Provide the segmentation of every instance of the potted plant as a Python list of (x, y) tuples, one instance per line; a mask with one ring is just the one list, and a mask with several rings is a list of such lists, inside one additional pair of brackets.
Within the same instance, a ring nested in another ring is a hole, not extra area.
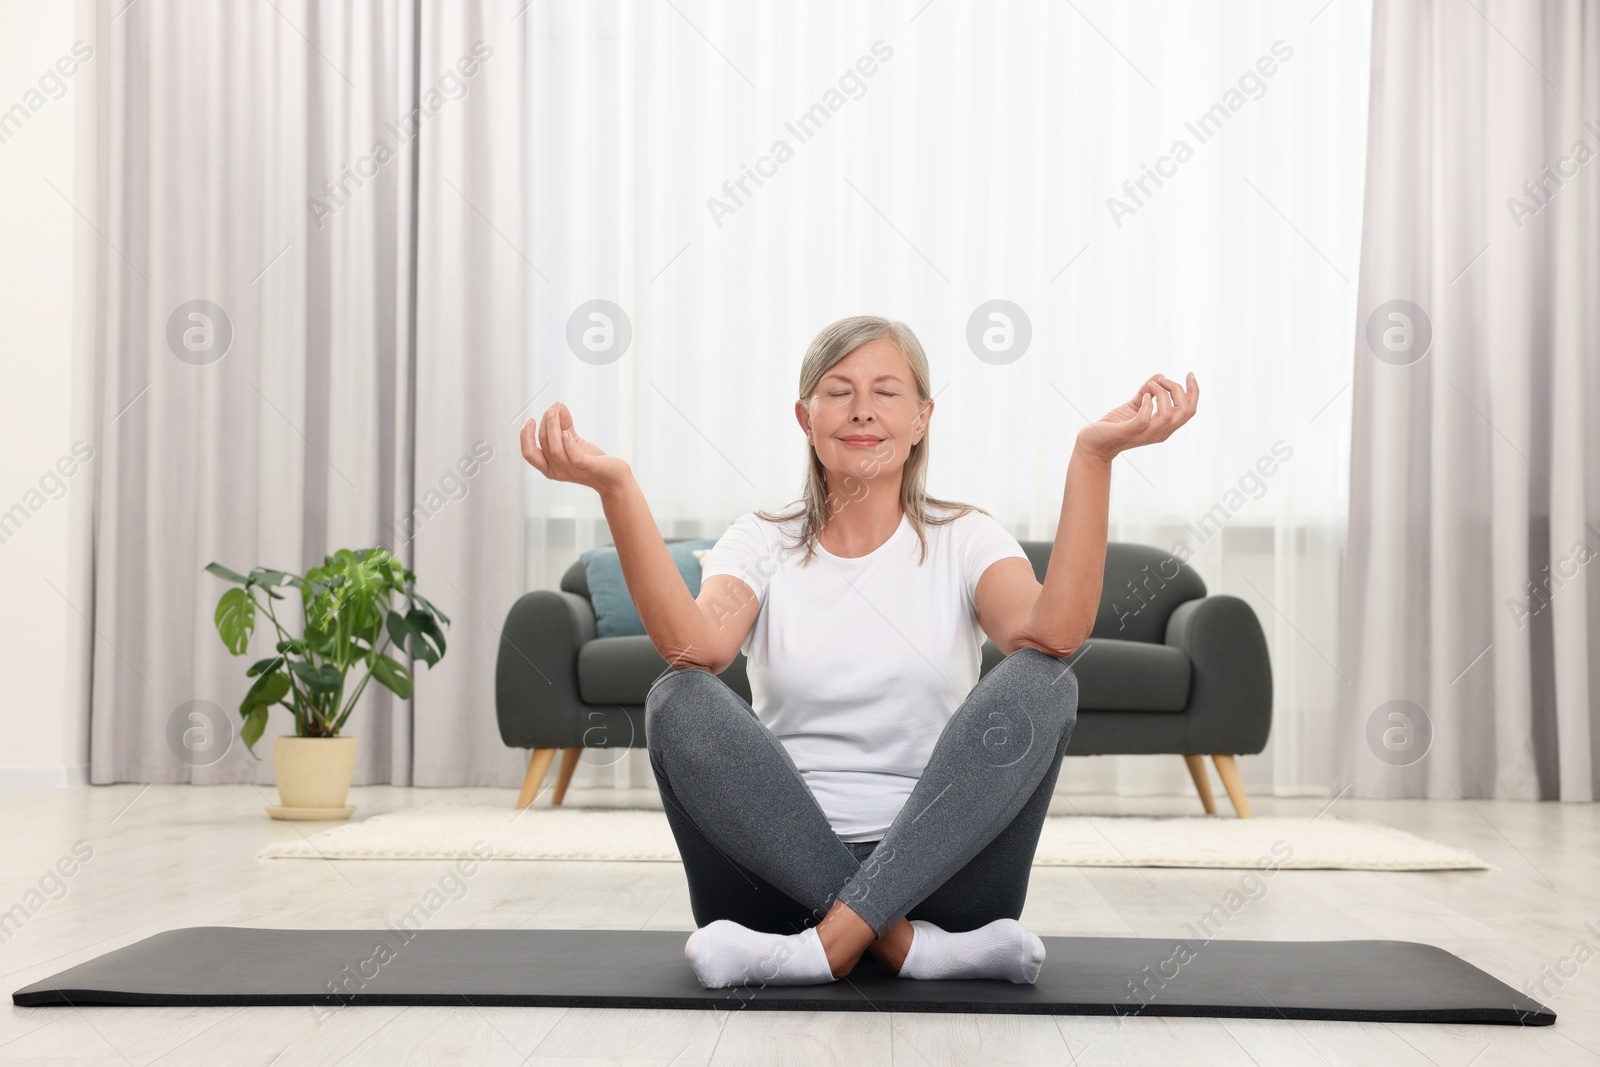
[[(431, 668), (446, 652), (442, 628), (451, 620), (414, 589), (415, 576), (389, 550), (375, 547), (359, 552), (341, 548), (303, 576), (260, 566), (244, 576), (213, 561), (204, 570), (237, 586), (222, 593), (213, 617), (224, 646), (235, 656), (246, 653), (260, 612), (264, 612), (276, 631), (275, 655), (252, 663), (245, 676), (256, 679), (238, 707), (243, 721), (239, 734), (254, 755), (272, 705), (283, 704), (294, 714), (295, 734), (274, 737), (274, 754), (281, 807), (289, 817), (340, 818), (350, 814), (345, 805), (356, 754), (356, 738), (339, 734), (369, 680), (375, 679), (404, 700), (412, 694), (414, 661), (421, 659)], [(302, 633), (298, 637), (288, 632), (276, 616), (272, 601), (286, 599), (279, 587), (298, 588), (302, 598)], [(358, 664), (365, 668), (355, 688), (346, 696), (347, 673)], [(393, 598), (397, 593), (404, 599), (398, 611)]]

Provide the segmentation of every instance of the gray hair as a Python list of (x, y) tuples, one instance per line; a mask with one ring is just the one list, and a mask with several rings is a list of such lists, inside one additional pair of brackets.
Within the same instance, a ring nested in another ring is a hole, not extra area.
[[(890, 340), (905, 358), (913, 374), (919, 406), (931, 399), (927, 357), (918, 339), (906, 324), (880, 317), (863, 315), (842, 319), (824, 328), (810, 343), (801, 366), (798, 399), (809, 402), (819, 381), (835, 364), (866, 343), (880, 339)], [(900, 502), (917, 535), (921, 549), (919, 562), (927, 558), (926, 526), (943, 525), (971, 511), (991, 514), (981, 507), (927, 496), (925, 485), (931, 429), (911, 447), (902, 469)], [(771, 522), (783, 522), (805, 516), (794, 549), (805, 548), (803, 563), (811, 561), (828, 512), (826, 470), (817, 452), (808, 446), (808, 467), (802, 496), (791, 503), (797, 507), (785, 514), (756, 511), (757, 516)], [(841, 493), (853, 501), (848, 486), (861, 480), (847, 474)], [(941, 517), (930, 516), (929, 507), (951, 512)]]

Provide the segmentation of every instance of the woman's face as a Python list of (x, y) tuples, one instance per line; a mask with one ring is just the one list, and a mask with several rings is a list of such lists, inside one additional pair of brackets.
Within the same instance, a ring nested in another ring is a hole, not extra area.
[(808, 401), (797, 401), (796, 414), (825, 468), (832, 474), (870, 480), (886, 473), (894, 476), (905, 463), (911, 447), (924, 437), (934, 407), (931, 398), (919, 406), (915, 379), (906, 360), (891, 340), (877, 339), (860, 346), (829, 369), (816, 386)]

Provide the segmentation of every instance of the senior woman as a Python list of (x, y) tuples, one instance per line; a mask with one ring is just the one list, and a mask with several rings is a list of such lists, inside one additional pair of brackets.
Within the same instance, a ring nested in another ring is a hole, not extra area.
[[(522, 427), (523, 456), (548, 478), (588, 485), (599, 493), (629, 592), (653, 644), (668, 666), (646, 696), (646, 735), (652, 766), (683, 861), (696, 922), (685, 953), (703, 986), (820, 984), (845, 976), (868, 951), (893, 974), (914, 979), (984, 978), (1032, 984), (1044, 962), (1043, 942), (1018, 922), (1042, 825), (1077, 714), (1077, 681), (1065, 661), (1092, 631), (1102, 587), (1112, 458), (1123, 450), (1167, 439), (1196, 412), (1199, 384), (1153, 375), (1129, 401), (1078, 431), (1049, 566), (1042, 585), (1016, 539), (979, 507), (928, 497), (924, 486), (933, 409), (926, 355), (908, 326), (876, 316), (855, 316), (822, 329), (803, 358), (794, 413), (809, 452), (804, 493), (785, 513), (752, 512), (739, 517), (705, 557), (699, 598), (690, 596), (627, 462), (581, 438), (560, 401)], [(748, 703), (718, 677), (744, 651), (753, 699)], [(985, 633), (1007, 658), (979, 680)], [(988, 426), (1006, 444), (1026, 440), (1014, 427)]]

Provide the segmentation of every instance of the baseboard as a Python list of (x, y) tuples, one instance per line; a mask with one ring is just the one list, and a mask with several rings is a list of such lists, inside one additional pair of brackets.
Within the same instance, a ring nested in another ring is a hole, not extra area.
[(63, 789), (88, 785), (88, 764), (72, 766), (0, 767), (0, 789), (32, 790)]

